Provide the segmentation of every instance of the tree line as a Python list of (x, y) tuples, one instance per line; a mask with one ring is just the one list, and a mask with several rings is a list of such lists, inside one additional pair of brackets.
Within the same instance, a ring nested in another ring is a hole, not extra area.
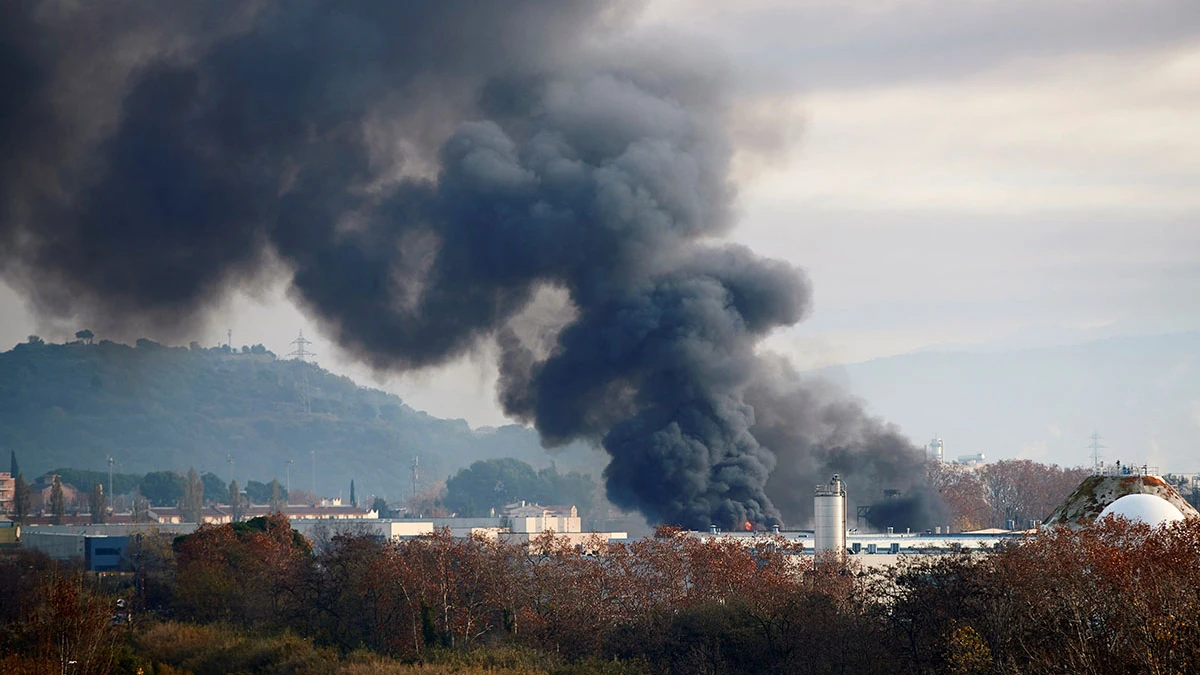
[[(386, 541), (363, 534), (343, 533), (310, 541), (298, 535), (279, 515), (231, 525), (203, 526), (193, 534), (172, 539), (147, 537), (130, 552), (139, 585), (121, 590), (142, 613), (249, 636), (298, 635), (349, 660), (367, 653), (399, 663), (428, 663), (446, 655), (509, 650), (552, 655), (563, 664), (612, 669), (586, 672), (829, 673), (1200, 673), (1200, 623), (1196, 591), (1200, 586), (1200, 518), (1157, 529), (1124, 521), (1110, 521), (1082, 530), (1054, 529), (986, 553), (969, 551), (906, 559), (893, 568), (879, 569), (802, 554), (783, 539), (766, 537), (752, 543), (702, 538), (664, 527), (654, 537), (628, 543), (593, 542), (577, 550), (548, 534), (526, 547), (478, 538), (453, 538), (445, 531), (414, 539)], [(44, 658), (42, 639), (27, 635), (28, 607), (53, 614), (27, 593), (53, 575), (5, 574), (0, 607), (5, 607), (4, 650), (17, 658)]]

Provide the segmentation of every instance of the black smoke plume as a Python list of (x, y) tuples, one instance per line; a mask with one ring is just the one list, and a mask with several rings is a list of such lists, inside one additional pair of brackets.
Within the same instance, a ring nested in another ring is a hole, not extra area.
[[(500, 400), (510, 415), (534, 423), (548, 447), (581, 438), (601, 443), (613, 458), (605, 473), (610, 500), (659, 521), (694, 527), (777, 522), (780, 504), (811, 502), (811, 485), (835, 473), (912, 483), (907, 444), (852, 405), (825, 400), (806, 388), (775, 396), (755, 347), (769, 331), (798, 322), (809, 308), (809, 285), (800, 270), (713, 240), (731, 226), (729, 107), (721, 77), (662, 42), (628, 34), (631, 6), (598, 2), (362, 2), (114, 3), (14, 2), (0, 5), (0, 143), (0, 257), (6, 282), (22, 291), (42, 318), (83, 320), (100, 329), (135, 326), (166, 337), (188, 333), (233, 289), (288, 278), (291, 295), (344, 347), (380, 369), (436, 367), (491, 339), (501, 352)], [(550, 290), (567, 298), (570, 319), (547, 340), (531, 341), (517, 329), (535, 297)], [(765, 489), (795, 478), (794, 489)]]

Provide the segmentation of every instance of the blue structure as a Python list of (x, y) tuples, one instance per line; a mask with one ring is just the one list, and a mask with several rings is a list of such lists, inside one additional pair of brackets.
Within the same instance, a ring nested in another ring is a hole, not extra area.
[(90, 571), (113, 571), (118, 570), (129, 543), (129, 536), (86, 536), (84, 540), (84, 560), (85, 568)]

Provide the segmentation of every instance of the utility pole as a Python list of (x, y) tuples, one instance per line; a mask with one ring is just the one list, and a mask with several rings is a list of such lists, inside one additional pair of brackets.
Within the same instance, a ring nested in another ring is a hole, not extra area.
[(109, 489), (108, 498), (110, 501), (113, 500), (113, 468), (115, 459), (111, 456), (107, 456), (107, 460), (109, 471)]
[(412, 489), (411, 496), (415, 506), (417, 494), (418, 472), (418, 456), (414, 454), (411, 466), (411, 484), (412, 482), (411, 491)]
[(232, 455), (227, 453), (227, 462), (229, 466), (229, 479), (231, 483), (234, 479), (234, 459)]
[(1101, 437), (1095, 430), (1090, 438), (1091, 442), (1090, 446), (1093, 462), (1093, 475), (1099, 475), (1101, 471), (1101, 460), (1100, 449), (1106, 447), (1100, 443)]

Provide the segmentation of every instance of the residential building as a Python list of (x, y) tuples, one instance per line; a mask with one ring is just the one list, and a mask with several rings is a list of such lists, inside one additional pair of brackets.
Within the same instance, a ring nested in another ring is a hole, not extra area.
[(0, 472), (0, 513), (11, 513), (14, 509), (15, 481), (15, 477), (6, 472)]
[(501, 513), (501, 517), (506, 523), (511, 533), (531, 533), (538, 534), (548, 531), (559, 533), (580, 533), (582, 529), (577, 509), (574, 505), (546, 506), (523, 501), (506, 505)]

